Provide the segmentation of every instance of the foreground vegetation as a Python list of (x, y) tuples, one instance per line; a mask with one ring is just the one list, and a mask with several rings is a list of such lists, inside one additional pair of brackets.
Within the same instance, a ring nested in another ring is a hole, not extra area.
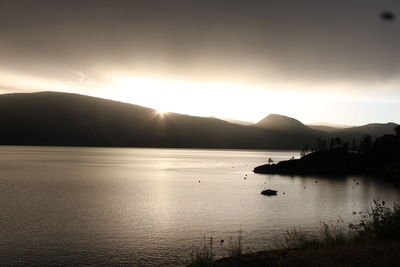
[[(292, 229), (287, 232), (275, 250), (244, 254), (242, 237), (240, 237), (240, 243), (236, 242), (232, 249), (232, 256), (214, 261), (212, 238), (210, 243), (203, 243), (203, 247), (195, 252), (190, 266), (313, 266), (400, 266), (400, 232), (400, 205), (396, 204), (391, 207), (386, 207), (385, 202), (376, 200), (371, 208), (364, 213), (359, 223), (347, 225), (341, 220), (331, 225), (322, 222), (320, 230), (313, 234), (307, 233), (301, 229)], [(241, 252), (235, 255), (237, 251)]]

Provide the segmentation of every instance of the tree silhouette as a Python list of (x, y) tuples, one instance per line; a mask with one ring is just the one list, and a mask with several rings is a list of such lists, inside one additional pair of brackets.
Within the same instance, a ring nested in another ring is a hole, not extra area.
[(400, 125), (396, 125), (398, 126), (394, 127), (394, 131), (396, 136), (399, 137), (400, 137)]
[(354, 152), (358, 151), (358, 149), (355, 139), (354, 140), (353, 138), (352, 143), (351, 151)]
[(360, 144), (359, 151), (362, 153), (367, 153), (371, 150), (372, 144), (372, 139), (370, 135), (364, 135), (362, 141), (361, 139)]

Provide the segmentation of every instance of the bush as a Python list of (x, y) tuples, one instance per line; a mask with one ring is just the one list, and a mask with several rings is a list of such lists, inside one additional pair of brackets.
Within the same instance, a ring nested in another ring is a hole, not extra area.
[(386, 240), (400, 240), (400, 204), (394, 204), (393, 208), (385, 207), (385, 201), (374, 200), (374, 204), (372, 208), (364, 215), (360, 223), (353, 227), (358, 231), (358, 238), (364, 238)]

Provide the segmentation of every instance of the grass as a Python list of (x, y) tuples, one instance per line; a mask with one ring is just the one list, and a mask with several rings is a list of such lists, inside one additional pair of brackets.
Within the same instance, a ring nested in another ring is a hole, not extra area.
[[(336, 223), (330, 224), (323, 222), (318, 230), (312, 233), (296, 228), (288, 230), (275, 250), (245, 254), (243, 247), (243, 234), (240, 230), (237, 237), (231, 239), (231, 257), (213, 261), (212, 248), (212, 241), (206, 249), (203, 241), (203, 252), (196, 254), (200, 257), (192, 258), (192, 266), (400, 266), (400, 257), (398, 253), (400, 249), (400, 204), (395, 204), (391, 207), (387, 207), (385, 201), (374, 200), (372, 207), (363, 213), (360, 221), (356, 224), (345, 225), (341, 218)], [(201, 263), (207, 262), (208, 265), (195, 265)]]
[[(200, 246), (194, 249), (191, 256), (191, 262), (189, 266), (196, 267), (204, 267), (213, 266), (215, 256), (213, 248), (213, 238), (212, 236), (208, 239), (204, 236), (200, 245)], [(231, 257), (241, 257), (244, 253), (243, 231), (239, 230), (237, 236), (231, 236), (229, 245), (230, 250), (229, 252)]]
[(285, 249), (290, 249), (294, 248), (299, 249), (311, 248), (324, 247), (330, 246), (341, 245), (353, 239), (354, 235), (353, 229), (347, 229), (344, 224), (343, 220), (341, 218), (334, 224), (328, 224), (325, 222), (321, 222), (321, 226), (317, 233), (312, 233), (306, 232), (299, 228), (294, 228), (287, 231), (283, 239), (283, 245), (279, 246)]
[(212, 236), (210, 237), (208, 241), (207, 240), (206, 236), (204, 236), (200, 246), (200, 248), (195, 248), (191, 256), (191, 261), (190, 266), (197, 267), (205, 267), (212, 266), (213, 264), (214, 259), (213, 244), (213, 240)]
[(244, 253), (243, 238), (243, 234), (242, 230), (238, 230), (238, 235), (234, 237), (231, 237), (230, 242), (230, 256), (237, 257), (241, 257)]
[(322, 222), (319, 231), (315, 234), (311, 234), (304, 231), (304, 230), (295, 228), (288, 231), (284, 237), (283, 247), (287, 249), (294, 249), (314, 248), (340, 246), (344, 244), (366, 242), (372, 242), (376, 240), (385, 241), (391, 241), (395, 240), (400, 241), (400, 204), (394, 204), (391, 208), (385, 206), (385, 201), (374, 200), (373, 206), (364, 213), (359, 223), (346, 226), (341, 218), (334, 224), (329, 224)]

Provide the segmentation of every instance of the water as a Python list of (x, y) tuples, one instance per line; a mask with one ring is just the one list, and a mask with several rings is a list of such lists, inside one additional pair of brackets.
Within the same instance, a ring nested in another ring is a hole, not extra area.
[[(245, 247), (253, 251), (270, 248), (281, 234), (294, 226), (312, 230), (322, 221), (335, 222), (340, 216), (346, 223), (357, 221), (360, 215), (353, 215), (353, 211), (360, 211), (370, 206), (374, 198), (384, 199), (388, 203), (400, 200), (399, 192), (390, 184), (359, 176), (338, 177), (334, 179), (277, 175), (264, 175), (251, 173), (254, 167), (265, 163), (269, 157), (276, 161), (288, 159), (299, 154), (298, 152), (274, 151), (164, 149), (95, 148), (34, 147), (0, 147), (0, 264), (25, 265), (98, 265), (173, 266), (186, 264), (194, 247), (199, 245), (204, 235), (212, 235), (215, 241), (215, 250), (218, 256), (226, 255), (229, 248), (229, 239), (242, 229)], [(265, 187), (279, 190), (278, 196), (269, 197), (259, 194)], [(222, 246), (219, 239), (227, 240)]]

